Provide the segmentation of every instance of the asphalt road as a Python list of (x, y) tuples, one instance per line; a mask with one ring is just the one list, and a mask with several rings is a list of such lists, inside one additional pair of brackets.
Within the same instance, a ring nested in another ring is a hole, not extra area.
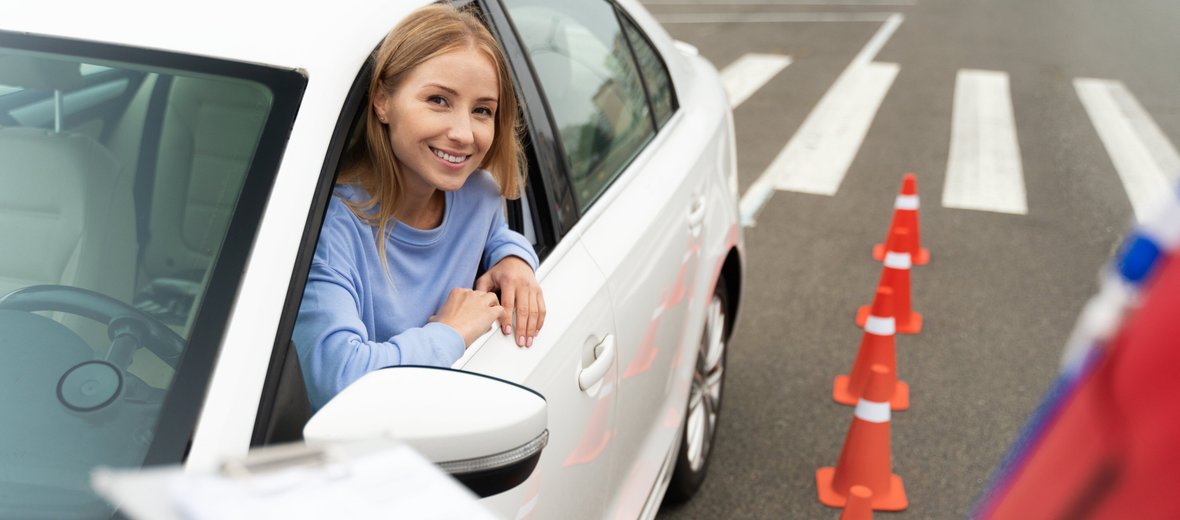
[[(848, 371), (862, 335), (851, 319), (857, 306), (869, 303), (881, 267), (869, 257), (870, 246), (883, 240), (902, 173), (917, 171), (922, 205), (922, 239), (933, 255), (930, 264), (913, 269), (913, 308), (926, 316), (922, 333), (897, 338), (899, 374), (911, 387), (911, 409), (892, 415), (893, 467), (903, 479), (910, 506), (904, 513), (878, 515), (920, 519), (964, 518), (1006, 450), (1055, 375), (1063, 346), (1082, 306), (1097, 288), (1097, 275), (1136, 216), (1126, 188), (1077, 91), (1076, 78), (1100, 78), (1122, 82), (1170, 143), (1180, 143), (1180, 69), (1174, 57), (1180, 46), (1180, 4), (1166, 0), (1004, 0), (775, 0), (699, 3), (650, 0), (646, 3), (674, 37), (694, 45), (721, 70), (748, 52), (788, 55), (792, 61), (735, 111), (742, 190), (754, 184), (892, 12), (904, 17), (871, 61), (897, 65), (896, 73), (834, 196), (776, 190), (747, 231), (749, 285), (731, 347), (721, 423), (708, 479), (694, 500), (680, 507), (665, 505), (659, 518), (836, 518), (839, 511), (822, 506), (816, 498), (815, 469), (835, 464), (853, 411), (831, 401), (831, 378)], [(966, 68), (1001, 72), (1007, 75), (1027, 202), (1027, 214), (961, 209), (942, 205), (952, 139), (957, 74)]]

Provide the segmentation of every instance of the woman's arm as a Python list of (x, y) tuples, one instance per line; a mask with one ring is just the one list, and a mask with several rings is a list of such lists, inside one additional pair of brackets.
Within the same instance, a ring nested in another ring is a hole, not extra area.
[(292, 338), (298, 352), (312, 407), (318, 409), (352, 382), (372, 370), (402, 364), (450, 366), (463, 354), (466, 345), (463, 337), (454, 328), (442, 323), (429, 323), (422, 327), (410, 328), (384, 341), (368, 340), (368, 328), (359, 314), (359, 293), (353, 280), (330, 266), (320, 263), (312, 264)]
[[(546, 312), (542, 290), (535, 276), (535, 271), (539, 262), (531, 245), (524, 236), (509, 229), (503, 218), (503, 213), (496, 209), (485, 246), (484, 257), (485, 274), (475, 281), (475, 289), (481, 291), (492, 291), (499, 290), (501, 303), (504, 310), (499, 320), (502, 333), (506, 335), (514, 335), (518, 346), (529, 347), (544, 322)], [(513, 330), (513, 318), (517, 326)]]

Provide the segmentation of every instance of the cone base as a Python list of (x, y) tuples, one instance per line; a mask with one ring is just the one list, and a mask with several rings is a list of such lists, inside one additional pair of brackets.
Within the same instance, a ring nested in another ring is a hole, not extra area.
[[(926, 248), (920, 248), (917, 253), (911, 255), (911, 263), (914, 265), (928, 265), (930, 258), (930, 251)], [(885, 244), (882, 243), (874, 245), (872, 253), (873, 258), (878, 261), (883, 261), (886, 253)]]
[[(902, 479), (897, 475), (893, 473), (890, 477), (890, 487), (887, 493), (881, 490), (872, 490), (873, 493), (871, 503), (873, 510), (884, 511), (898, 511), (905, 510), (908, 506), (908, 501), (905, 495)], [(830, 467), (824, 467), (817, 470), (816, 479), (819, 501), (826, 506), (836, 508), (843, 508), (847, 503), (848, 495), (839, 493), (832, 484), (836, 468)]]
[[(896, 334), (917, 334), (921, 332), (923, 321), (923, 316), (917, 312), (911, 312), (908, 320), (903, 321), (895, 318)], [(856, 325), (863, 328), (871, 311), (871, 307), (866, 305), (859, 307), (856, 316)]]
[[(833, 386), (833, 398), (837, 403), (850, 406), (856, 406), (860, 396), (856, 395), (849, 391), (848, 387), (850, 380), (850, 376), (846, 375), (840, 375), (835, 378)], [(910, 404), (909, 399), (909, 388), (907, 383), (897, 379), (894, 389), (892, 397), (890, 401), (890, 409), (893, 411), (903, 411), (908, 409)]]

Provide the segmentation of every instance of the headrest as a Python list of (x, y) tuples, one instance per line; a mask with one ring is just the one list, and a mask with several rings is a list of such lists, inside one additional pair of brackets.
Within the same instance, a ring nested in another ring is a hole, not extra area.
[(82, 80), (79, 63), (22, 55), (0, 54), (0, 85), (30, 89), (65, 90), (76, 88), (82, 84)]

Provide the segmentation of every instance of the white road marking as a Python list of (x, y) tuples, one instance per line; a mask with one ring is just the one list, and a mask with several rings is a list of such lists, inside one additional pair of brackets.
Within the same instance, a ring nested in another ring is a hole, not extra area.
[(898, 64), (888, 63), (871, 63), (844, 73), (819, 103), (797, 132), (768, 168), (777, 189), (832, 196), (836, 194), (883, 100), (899, 70)]
[(1123, 183), (1137, 220), (1141, 220), (1152, 206), (1154, 200), (1167, 195), (1180, 169), (1180, 155), (1158, 126), (1121, 81), (1089, 78), (1075, 78), (1074, 83), (1075, 89), (1111, 159)]
[(703, 24), (726, 23), (797, 23), (836, 22), (886, 22), (897, 13), (881, 12), (787, 12), (763, 13), (681, 13), (655, 14), (655, 18), (662, 24)]
[[(739, 205), (743, 226), (754, 226), (756, 215), (770, 198), (775, 187), (807, 188), (807, 192), (835, 194), (882, 100), (898, 71), (897, 64), (871, 63), (881, 49), (905, 18), (900, 14), (893, 12), (852, 61), (812, 111), (796, 133), (771, 164), (744, 194)], [(806, 166), (810, 171), (795, 172), (787, 168)], [(815, 177), (813, 181), (804, 181), (803, 174)]]
[(731, 107), (735, 109), (766, 83), (792, 62), (789, 56), (769, 54), (752, 54), (744, 55), (724, 69), (721, 74), (725, 89), (730, 100)]
[(944, 207), (978, 210), (1014, 214), (1028, 214), (1021, 158), (1015, 125), (1007, 73), (996, 71), (960, 69), (957, 76), (954, 98), (951, 141), (942, 201)]

